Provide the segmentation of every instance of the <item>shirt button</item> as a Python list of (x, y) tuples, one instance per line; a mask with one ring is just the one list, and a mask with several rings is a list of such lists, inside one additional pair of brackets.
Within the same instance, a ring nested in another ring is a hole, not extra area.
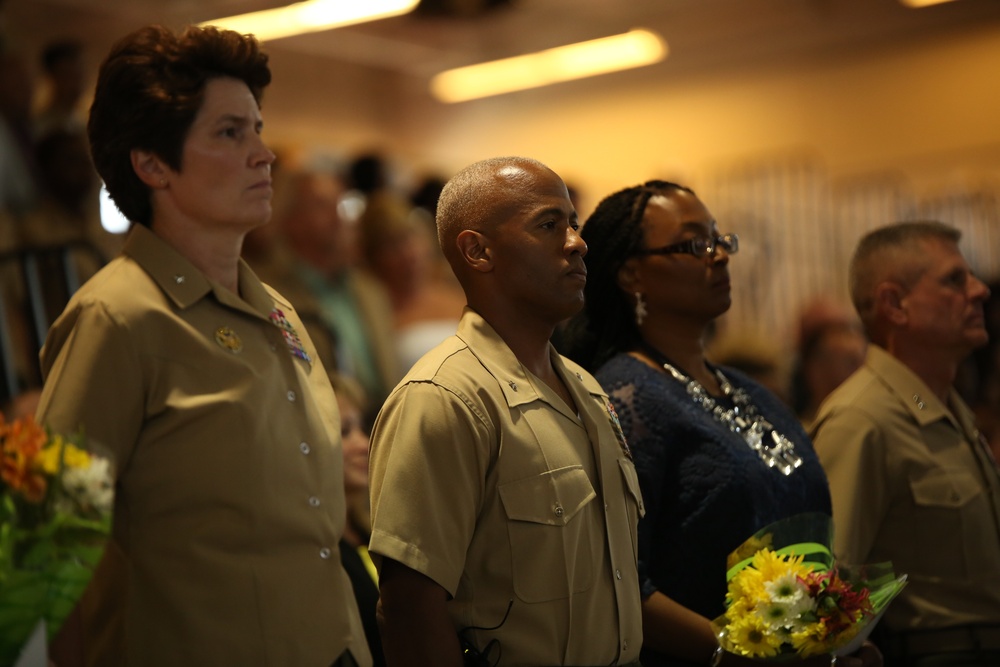
[(319, 498), (314, 496), (311, 496), (308, 501), (310, 506), (315, 507), (319, 507), (321, 503)]
[(628, 649), (628, 643), (626, 639), (623, 643), (623, 651), (627, 651)]
[(564, 510), (561, 504), (557, 503), (554, 507), (554, 512), (557, 517), (562, 517), (564, 513)]
[(607, 511), (609, 510), (609, 505), (610, 504), (606, 503), (604, 505), (604, 510)]
[(622, 578), (621, 574), (620, 569), (616, 569), (615, 571), (615, 575), (618, 580), (621, 580)]
[(294, 402), (296, 399), (296, 395), (294, 391), (290, 390), (289, 390), (286, 395), (289, 402)]
[(329, 559), (331, 556), (331, 549), (325, 547), (321, 549), (319, 554), (322, 559)]
[(311, 450), (310, 445), (306, 442), (302, 442), (301, 441), (299, 447), (301, 452), (305, 455), (309, 454)]

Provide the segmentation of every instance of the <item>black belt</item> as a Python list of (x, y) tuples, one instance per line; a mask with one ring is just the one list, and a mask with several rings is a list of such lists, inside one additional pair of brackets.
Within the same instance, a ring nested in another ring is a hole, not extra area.
[(1000, 651), (1000, 624), (996, 625), (967, 625), (936, 629), (918, 630), (894, 633), (890, 637), (890, 651), (893, 655), (901, 657), (915, 657), (932, 654), (989, 651)]

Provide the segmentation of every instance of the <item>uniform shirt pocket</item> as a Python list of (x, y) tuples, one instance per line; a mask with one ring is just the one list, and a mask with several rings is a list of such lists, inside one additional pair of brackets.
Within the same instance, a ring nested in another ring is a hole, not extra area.
[(962, 470), (939, 470), (933, 470), (920, 478), (910, 480), (910, 485), (914, 500), (917, 505), (924, 508), (939, 508), (945, 510), (957, 510), (968, 504), (980, 494), (981, 490), (977, 481), (971, 474)]
[(596, 560), (604, 547), (601, 538), (601, 517), (595, 514), (596, 493), (586, 471), (580, 466), (569, 466), (535, 476), (498, 485), (498, 491), (507, 517), (515, 594), (526, 602), (539, 602), (567, 598), (570, 594), (587, 590), (593, 585), (596, 573)]
[(950, 576), (965, 576), (979, 567), (976, 563), (979, 557), (974, 546), (981, 541), (982, 519), (989, 514), (989, 508), (984, 506), (984, 496), (978, 480), (969, 471), (950, 469), (934, 469), (921, 477), (910, 480), (910, 488), (919, 519), (914, 522), (914, 530), (917, 537), (913, 557), (922, 571), (913, 573), (939, 576), (942, 565), (942, 545), (949, 545), (948, 567)]

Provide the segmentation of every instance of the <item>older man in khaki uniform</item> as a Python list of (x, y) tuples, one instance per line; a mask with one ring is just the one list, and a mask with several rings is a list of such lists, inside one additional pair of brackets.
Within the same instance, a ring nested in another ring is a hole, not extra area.
[(636, 561), (636, 523), (643, 510), (634, 467), (606, 394), (587, 372), (557, 354), (548, 341), (556, 325), (582, 307), (586, 246), (577, 233), (577, 217), (562, 180), (542, 164), (523, 158), (498, 158), (473, 164), (449, 181), (437, 209), (441, 244), (469, 300), (457, 333), (419, 361), (386, 402), (375, 426), (372, 449), (373, 532), (370, 549), (380, 564), (384, 645), (390, 665), (449, 667), (465, 664), (533, 665), (621, 665), (637, 663), (642, 636)]
[(982, 306), (990, 291), (971, 273), (957, 246), (959, 232), (940, 223), (905, 223), (876, 230), (861, 240), (851, 265), (852, 297), (871, 340), (864, 365), (824, 401), (813, 427), (815, 445), (828, 476), (833, 502), (838, 557), (854, 564), (892, 560), (897, 571), (909, 574), (909, 584), (888, 609), (883, 625), (887, 638), (880, 643), (888, 666), (983, 667), (1000, 665), (1000, 480), (996, 463), (976, 428), (971, 412), (952, 387), (959, 362), (987, 340)]

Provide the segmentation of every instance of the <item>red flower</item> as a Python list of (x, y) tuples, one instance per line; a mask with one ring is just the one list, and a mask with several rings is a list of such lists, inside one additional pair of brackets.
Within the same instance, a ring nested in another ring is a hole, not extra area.
[(848, 629), (864, 616), (872, 615), (873, 611), (868, 589), (863, 587), (858, 590), (852, 589), (850, 585), (840, 577), (836, 568), (824, 573), (813, 573), (808, 582), (810, 593), (817, 601), (817, 614), (828, 633), (837, 634)]
[(47, 440), (46, 432), (30, 416), (7, 424), (0, 415), (0, 442), (2, 442), (2, 458), (0, 462), (0, 478), (11, 490), (20, 494), (29, 502), (38, 503), (44, 498), (47, 487), (47, 481), (36, 465), (36, 458)]

